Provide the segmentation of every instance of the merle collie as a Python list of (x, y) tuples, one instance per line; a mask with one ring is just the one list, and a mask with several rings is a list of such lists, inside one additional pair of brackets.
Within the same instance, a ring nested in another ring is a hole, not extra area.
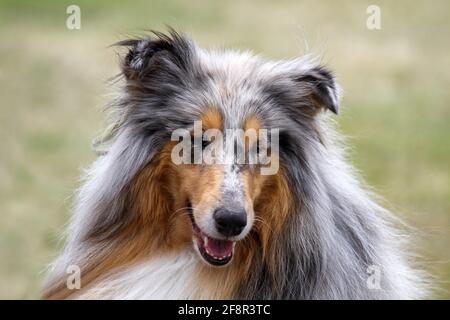
[[(173, 31), (166, 34), (155, 32), (150, 36), (122, 41), (118, 45), (128, 49), (121, 62), (121, 93), (112, 106), (115, 112), (114, 123), (106, 149), (90, 167), (77, 194), (73, 216), (67, 231), (66, 247), (50, 268), (43, 296), (50, 299), (324, 299), (414, 299), (424, 297), (423, 275), (413, 268), (405, 247), (405, 239), (391, 214), (376, 203), (344, 158), (339, 137), (330, 124), (330, 118), (338, 113), (339, 89), (332, 72), (306, 58), (272, 61), (248, 53), (229, 50), (208, 51), (200, 48), (190, 39)], [(175, 161), (180, 154), (182, 160), (191, 160), (215, 144), (214, 157), (224, 161)], [(80, 286), (74, 289), (67, 282), (71, 265), (80, 269)], [(266, 161), (249, 163), (247, 154), (265, 153)], [(257, 133), (238, 140), (232, 130), (253, 131)], [(191, 149), (180, 148), (181, 139), (192, 143)], [(240, 150), (245, 161), (237, 161), (236, 150)], [(206, 137), (212, 129), (217, 134), (213, 140)], [(274, 169), (264, 174), (262, 170), (275, 163)], [(173, 139), (176, 130), (185, 130), (177, 139)]]

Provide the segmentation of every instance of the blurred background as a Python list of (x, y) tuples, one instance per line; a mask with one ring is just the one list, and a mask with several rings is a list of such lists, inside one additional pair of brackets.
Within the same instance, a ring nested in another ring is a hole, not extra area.
[[(78, 184), (80, 173), (95, 157), (89, 144), (105, 127), (103, 108), (114, 92), (105, 81), (119, 72), (117, 52), (109, 45), (132, 34), (138, 34), (149, 29), (166, 30), (166, 24), (189, 34), (204, 47), (228, 47), (251, 50), (272, 59), (289, 58), (308, 53), (318, 55), (322, 62), (334, 70), (344, 91), (338, 125), (348, 139), (350, 159), (368, 182), (386, 201), (386, 205), (418, 230), (418, 252), (422, 255), (421, 264), (432, 273), (440, 290), (435, 291), (434, 298), (450, 298), (450, 67), (450, 1), (287, 1), (162, 1), (19, 1), (1, 0), (0, 8), (0, 298), (38, 298), (44, 268), (61, 246), (59, 238), (70, 215), (71, 197)], [(81, 8), (81, 30), (69, 30), (66, 26), (66, 8), (73, 3)], [(381, 10), (381, 30), (369, 30), (366, 25), (368, 5), (377, 4)]]

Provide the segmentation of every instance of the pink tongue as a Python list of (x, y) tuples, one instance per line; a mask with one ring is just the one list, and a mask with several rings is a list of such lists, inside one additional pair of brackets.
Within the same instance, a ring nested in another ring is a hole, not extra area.
[(208, 253), (214, 256), (219, 257), (225, 257), (230, 255), (233, 249), (233, 242), (231, 241), (225, 240), (221, 240), (213, 239), (208, 237), (208, 242), (206, 246), (204, 247), (207, 249)]

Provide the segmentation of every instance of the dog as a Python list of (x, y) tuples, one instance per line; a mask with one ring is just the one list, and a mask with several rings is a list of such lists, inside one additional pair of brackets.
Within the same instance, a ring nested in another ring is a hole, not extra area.
[[(333, 130), (332, 119), (339, 109), (340, 89), (332, 72), (307, 58), (270, 61), (247, 52), (201, 49), (188, 37), (171, 29), (167, 34), (156, 32), (141, 38), (122, 41), (117, 45), (128, 50), (121, 60), (122, 93), (114, 103), (114, 125), (109, 138), (105, 139), (106, 151), (90, 166), (77, 196), (64, 250), (51, 266), (44, 287), (43, 297), (49, 299), (417, 299), (427, 294), (422, 272), (414, 267), (406, 248), (405, 238), (393, 215), (377, 203), (346, 161), (340, 136)], [(258, 156), (260, 146), (267, 145), (265, 156), (272, 163), (278, 163), (269, 175), (261, 172), (269, 163), (237, 162), (233, 151), (241, 150), (244, 156), (253, 149)], [(181, 160), (191, 159), (200, 153), (220, 140), (233, 142), (215, 150), (220, 161), (205, 164), (205, 159), (191, 162), (173, 161), (182, 153)], [(254, 139), (236, 140), (228, 130), (255, 131)], [(75, 266), (79, 272), (79, 288), (70, 288), (68, 271)], [(194, 146), (189, 149), (180, 149), (180, 140), (189, 140)], [(206, 131), (215, 130), (215, 139), (205, 139)], [(178, 130), (185, 130), (175, 140), (172, 134)], [(258, 135), (264, 130), (272, 130), (270, 135)], [(195, 134), (194, 123), (200, 123)]]

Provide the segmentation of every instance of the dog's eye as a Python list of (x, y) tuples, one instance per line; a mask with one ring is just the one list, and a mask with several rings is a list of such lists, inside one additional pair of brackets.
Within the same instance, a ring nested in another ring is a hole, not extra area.
[(202, 140), (202, 148), (203, 150), (212, 142), (207, 140)]

